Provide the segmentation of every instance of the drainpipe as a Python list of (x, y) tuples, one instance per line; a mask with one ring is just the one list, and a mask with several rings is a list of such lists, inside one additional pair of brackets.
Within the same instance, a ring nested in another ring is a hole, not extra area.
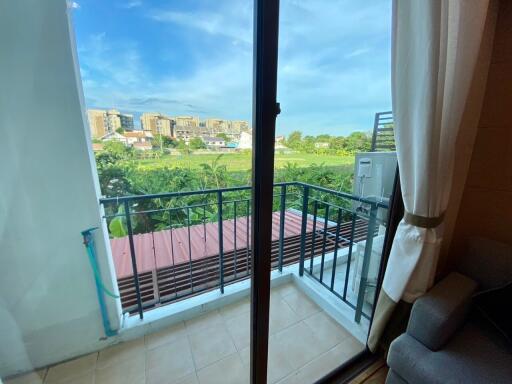
[(86, 248), (91, 266), (94, 275), (97, 294), (100, 308), (105, 335), (109, 337), (116, 335), (118, 331), (112, 330), (111, 326), (105, 301), (105, 294), (118, 300), (119, 296), (113, 293), (103, 284), (97, 260), (94, 243), (93, 232), (98, 228), (96, 227), (82, 231), (81, 233), (83, 237), (83, 242)]

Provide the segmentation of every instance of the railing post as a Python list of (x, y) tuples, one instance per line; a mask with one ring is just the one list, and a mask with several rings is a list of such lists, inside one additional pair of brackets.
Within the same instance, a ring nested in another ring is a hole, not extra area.
[(331, 278), (330, 289), (332, 291), (334, 291), (335, 277), (337, 264), (338, 248), (339, 246), (340, 230), (342, 218), (342, 209), (338, 207), (338, 213), (336, 223), (335, 244), (335, 246), (333, 258), (333, 262)]
[(218, 215), (218, 234), (219, 240), (218, 238), (219, 248), (219, 259), (220, 289), (222, 295), (224, 292), (224, 261), (223, 238), (223, 220), (222, 191), (218, 190), (217, 193)]
[(192, 268), (193, 270), (192, 263), (191, 232), (190, 228), (191, 224), (190, 217), (190, 209), (188, 206), (186, 209), (187, 226), (188, 242), (189, 269), (190, 285), (191, 294), (192, 292), (193, 294), (193, 273)]
[(124, 207), (126, 219), (126, 223), (128, 232), (129, 240), (130, 252), (132, 265), (133, 277), (135, 287), (137, 303), (138, 311), (140, 319), (143, 319), (143, 310), (140, 291), (139, 278), (137, 270), (137, 266), (135, 250), (133, 238), (133, 232), (131, 220), (130, 211), (129, 200), (124, 200)]
[(322, 252), (321, 259), (320, 280), (321, 284), (323, 281), (323, 277), (324, 267), (326, 248), (326, 243), (328, 226), (329, 218), (329, 205), (325, 204), (324, 222), (323, 237)]
[(283, 263), (284, 239), (285, 218), (285, 214), (286, 196), (287, 190), (286, 185), (281, 185), (280, 212), (280, 219), (279, 242), (279, 249), (278, 266), (279, 272), (282, 272)]
[(376, 203), (372, 203), (371, 206), (370, 215), (368, 225), (363, 262), (357, 300), (355, 315), (355, 322), (359, 323), (361, 319), (363, 308), (364, 300), (364, 296), (366, 288), (369, 268), (371, 258), (372, 254), (373, 242), (375, 231), (377, 215), (377, 210), (378, 208)]
[(312, 276), (313, 274), (313, 268), (315, 252), (316, 234), (317, 219), (318, 207), (318, 200), (314, 199), (313, 216), (313, 220), (312, 237), (311, 244), (310, 265), (309, 272)]
[(237, 202), (236, 199), (233, 203), (234, 209), (234, 278), (236, 281), (237, 273)]
[(347, 258), (347, 265), (345, 273), (345, 281), (343, 291), (343, 300), (345, 301), (346, 299), (350, 272), (353, 249), (355, 230), (357, 216), (356, 213), (352, 213), (351, 228), (351, 230), (349, 240), (349, 250)]
[(306, 239), (308, 208), (309, 190), (309, 186), (305, 185), (304, 184), (303, 191), (302, 217), (301, 234), (301, 244), (300, 255), (299, 272), (299, 276), (303, 276), (304, 272), (304, 263), (306, 247)]

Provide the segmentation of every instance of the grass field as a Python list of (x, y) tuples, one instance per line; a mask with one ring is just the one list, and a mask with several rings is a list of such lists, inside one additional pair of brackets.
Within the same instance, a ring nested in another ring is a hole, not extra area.
[[(295, 163), (299, 167), (306, 167), (312, 164), (319, 165), (323, 163), (326, 166), (331, 167), (352, 166), (354, 163), (354, 156), (321, 155), (304, 153), (298, 153), (284, 154), (276, 153), (275, 162), (275, 168), (283, 168), (288, 163)], [(213, 154), (170, 155), (166, 155), (158, 159), (144, 159), (136, 160), (137, 164), (143, 167), (153, 168), (160, 167), (170, 167), (199, 168), (201, 163), (212, 163), (219, 154), (211, 153)], [(226, 165), (228, 171), (233, 172), (251, 170), (251, 153), (227, 153), (222, 155), (219, 164)]]

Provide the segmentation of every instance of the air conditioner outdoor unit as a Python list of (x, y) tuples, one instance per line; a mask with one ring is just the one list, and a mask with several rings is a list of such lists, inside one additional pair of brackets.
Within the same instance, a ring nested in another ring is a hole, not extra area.
[[(396, 152), (368, 152), (364, 153), (357, 153), (355, 161), (354, 184), (353, 194), (367, 200), (388, 203), (392, 193), (397, 164)], [(365, 288), (365, 301), (371, 303), (374, 297), (383, 246), (388, 210), (379, 208), (377, 212), (378, 235), (373, 238), (372, 249), (370, 255), (369, 268), (367, 278), (367, 284)], [(354, 244), (354, 270), (351, 287), (354, 293), (358, 295), (366, 245), (366, 241), (361, 241)], [(360, 201), (354, 201), (353, 210), (363, 216), (369, 215), (369, 205)]]

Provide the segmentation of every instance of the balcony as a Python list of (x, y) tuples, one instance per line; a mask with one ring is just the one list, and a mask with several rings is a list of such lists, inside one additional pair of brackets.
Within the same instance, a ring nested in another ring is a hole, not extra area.
[[(223, 189), (101, 199), (105, 219), (110, 232), (112, 253), (124, 316), (121, 333), (112, 337), (108, 347), (90, 355), (31, 373), (48, 383), (84, 380), (99, 383), (123, 382), (129, 373), (135, 383), (241, 383), (249, 381), (250, 307), (249, 302), (251, 267), (250, 234), (250, 187), (236, 187)], [(275, 183), (272, 241), (272, 259), (268, 383), (311, 383), (349, 359), (364, 350), (375, 293), (375, 288), (387, 217), (387, 203), (301, 183)]]
[[(250, 279), (251, 252), (250, 247), (250, 186), (223, 189), (101, 199), (106, 211), (105, 217), (111, 230), (111, 246), (124, 312), (131, 314), (137, 313), (142, 319), (145, 311), (214, 290), (224, 294), (225, 286)], [(281, 276), (293, 274), (301, 278), (305, 275), (354, 311), (354, 321), (359, 324), (361, 317), (369, 318), (380, 254), (387, 215), (386, 203), (302, 183), (275, 183), (272, 235), (272, 267)]]

